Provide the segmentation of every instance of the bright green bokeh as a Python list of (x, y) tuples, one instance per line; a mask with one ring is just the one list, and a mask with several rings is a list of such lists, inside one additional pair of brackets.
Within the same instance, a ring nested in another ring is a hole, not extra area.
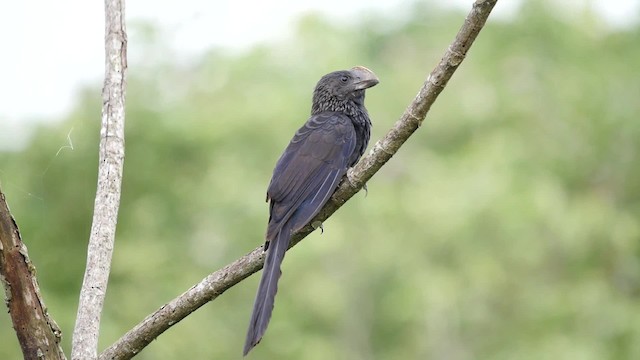
[[(639, 359), (640, 350), (640, 27), (622, 31), (608, 29), (589, 13), (562, 21), (542, 6), (530, 4), (509, 22), (490, 21), (418, 132), (368, 184), (369, 196), (357, 195), (325, 224), (325, 234), (314, 233), (286, 257), (274, 316), (264, 340), (249, 357), (257, 359)], [(373, 14), (357, 24), (339, 25), (311, 15), (301, 20), (294, 38), (285, 44), (262, 46), (237, 55), (217, 48), (185, 65), (171, 62), (174, 54), (150, 34), (129, 42), (132, 61), (128, 74), (125, 173), (114, 259), (102, 325), (101, 348), (108, 346), (142, 318), (213, 271), (261, 244), (267, 219), (265, 191), (275, 162), (293, 133), (308, 115), (312, 88), (322, 73), (359, 64), (374, 69), (382, 83), (368, 92), (367, 105), (374, 122), (373, 141), (381, 137), (402, 112), (459, 28), (464, 14), (417, 6), (406, 21)], [(68, 352), (83, 271), (96, 182), (100, 94), (98, 84), (80, 95), (75, 110), (62, 121), (38, 130), (29, 147), (18, 153), (0, 153), (0, 181), (33, 259), (48, 309), (64, 331), (64, 349)], [(143, 359), (239, 359), (258, 278), (253, 276), (164, 333), (136, 358)], [(0, 359), (22, 358), (5, 311), (0, 314)], [(70, 130), (75, 149), (61, 149)]]

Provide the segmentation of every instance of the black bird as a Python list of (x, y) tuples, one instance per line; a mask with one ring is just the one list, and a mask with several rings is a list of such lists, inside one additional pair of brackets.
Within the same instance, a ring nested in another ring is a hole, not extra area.
[(313, 94), (311, 116), (307, 121), (296, 133), (276, 164), (267, 192), (267, 199), (270, 203), (270, 214), (264, 248), (267, 252), (262, 275), (255, 301), (243, 352), (245, 356), (253, 347), (259, 343), (265, 332), (272, 314), (278, 281), (281, 274), (280, 265), (289, 246), (291, 235), (302, 228), (317, 214), (333, 193), (347, 170), (357, 162), (364, 152), (370, 138), (371, 121), (364, 105), (365, 90), (377, 84), (379, 80), (373, 72), (365, 67), (358, 66), (348, 70), (336, 71), (323, 76), (317, 84)]

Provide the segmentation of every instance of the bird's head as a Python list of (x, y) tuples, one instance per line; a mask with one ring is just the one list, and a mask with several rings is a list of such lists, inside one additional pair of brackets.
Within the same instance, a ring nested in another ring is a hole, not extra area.
[(336, 71), (323, 76), (318, 82), (315, 88), (313, 98), (312, 115), (324, 111), (344, 111), (344, 107), (349, 105), (349, 103), (354, 103), (359, 106), (363, 105), (364, 99), (364, 91), (368, 88), (372, 87), (379, 83), (379, 80), (373, 72), (367, 68), (362, 66), (357, 66), (349, 70)]

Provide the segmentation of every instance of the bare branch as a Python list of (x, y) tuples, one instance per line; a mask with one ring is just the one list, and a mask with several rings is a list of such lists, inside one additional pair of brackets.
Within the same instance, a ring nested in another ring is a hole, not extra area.
[(86, 268), (81, 292), (77, 317), (72, 340), (72, 359), (84, 360), (97, 358), (97, 351), (100, 319), (110, 270), (121, 190), (121, 185), (124, 157), (125, 90), (126, 82), (125, 75), (127, 66), (126, 57), (127, 41), (125, 23), (124, 0), (105, 0), (105, 78), (102, 96), (103, 100), (101, 135), (99, 154), (99, 163), (98, 182), (94, 208), (94, 213), (89, 243)]
[[(448, 48), (439, 64), (430, 74), (415, 98), (392, 128), (355, 167), (348, 172), (347, 180), (343, 181), (330, 200), (321, 211), (310, 223), (323, 222), (362, 188), (369, 179), (389, 160), (421, 124), (430, 108), (466, 55), (468, 50), (485, 23), (497, 0), (477, 0), (455, 39)], [(164, 331), (209, 301), (213, 300), (228, 289), (262, 268), (264, 259), (261, 246), (250, 253), (206, 277), (199, 283), (146, 318), (101, 354), (99, 359), (130, 359)], [(292, 237), (292, 247), (315, 229), (308, 225)]]
[(61, 330), (48, 313), (40, 292), (35, 273), (35, 268), (28, 256), (27, 249), (21, 238), (18, 227), (9, 211), (4, 195), (0, 189), (0, 278), (5, 290), (5, 300), (25, 359), (66, 359), (60, 346)]

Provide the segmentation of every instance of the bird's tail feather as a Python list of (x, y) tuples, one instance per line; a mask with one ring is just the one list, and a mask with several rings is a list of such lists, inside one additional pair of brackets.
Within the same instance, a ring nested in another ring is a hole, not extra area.
[(280, 230), (274, 241), (273, 239), (269, 244), (261, 279), (258, 289), (248, 330), (243, 352), (244, 357), (256, 345), (260, 342), (265, 332), (270, 320), (274, 306), (274, 300), (277, 290), (278, 281), (281, 274), (280, 266), (283, 260), (286, 251), (289, 245), (291, 234), (288, 224), (285, 224)]

